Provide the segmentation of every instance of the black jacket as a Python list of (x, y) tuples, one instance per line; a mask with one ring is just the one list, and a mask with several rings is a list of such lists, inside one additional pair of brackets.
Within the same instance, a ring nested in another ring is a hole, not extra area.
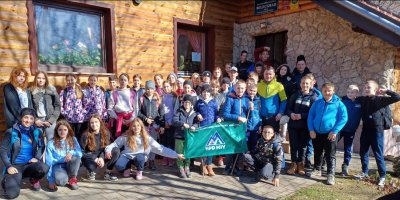
[[(311, 72), (308, 67), (305, 67), (304, 71), (302, 72), (304, 73), (300, 73), (297, 68), (294, 68), (293, 73), (292, 71), (293, 76), (293, 80), (295, 83), (295, 90), (301, 90), (300, 84), (301, 82), (302, 77), (303, 77), (308, 74), (311, 73)], [(317, 87), (317, 85), (314, 86)]]
[[(16, 159), (20, 152), (22, 144), (21, 143), (21, 133), (17, 123), (12, 127), (14, 128), (9, 128), (6, 132), (1, 144), (0, 151), (0, 156), (3, 163), (6, 168), (10, 167), (14, 164)], [(41, 159), (45, 147), (44, 144), (43, 134), (41, 130), (33, 127), (32, 125), (32, 129), (29, 133), (32, 140), (32, 146), (33, 154), (32, 152), (33, 157), (39, 160)], [(13, 132), (14, 129), (14, 134)]]
[(397, 93), (388, 90), (386, 93), (390, 96), (362, 96), (357, 98), (361, 105), (362, 118), (363, 122), (363, 130), (373, 130), (379, 132), (383, 132), (384, 128), (383, 126), (384, 124), (384, 118), (382, 114), (382, 111), (384, 111), (385, 107), (393, 103), (400, 101), (400, 95)]
[(186, 123), (187, 124), (191, 127), (194, 126), (194, 127), (198, 127), (198, 124), (196, 124), (196, 119), (197, 115), (195, 111), (193, 109), (189, 112), (186, 112), (184, 108), (182, 106), (174, 115), (173, 121), (173, 125), (175, 128), (175, 138), (178, 139), (184, 139), (185, 137), (185, 129), (183, 125)]
[(164, 109), (162, 104), (157, 102), (156, 98), (149, 99), (146, 95), (144, 95), (138, 99), (139, 109), (138, 116), (144, 123), (146, 126), (150, 125), (146, 123), (146, 118), (150, 118), (154, 120), (154, 123), (160, 126), (164, 125)]
[(307, 129), (307, 122), (308, 114), (312, 104), (317, 100), (318, 96), (318, 95), (313, 92), (311, 92), (308, 94), (304, 95), (301, 91), (296, 91), (290, 98), (286, 108), (286, 115), (291, 116), (292, 113), (299, 114), (301, 114), (301, 119), (299, 120), (292, 120), (290, 117), (289, 125), (290, 128), (302, 128)]
[(290, 98), (292, 94), (294, 94), (296, 91), (296, 84), (294, 80), (291, 76), (282, 76), (284, 77), (277, 76), (277, 81), (281, 83), (284, 87), (285, 91), (287, 97)]
[[(11, 83), (7, 83), (4, 87), (3, 89), (4, 93), (4, 111), (6, 123), (7, 128), (11, 128), (14, 124), (18, 122), (19, 118), (20, 111), (22, 110), (18, 94), (15, 88)], [(29, 108), (33, 108), (32, 99), (30, 91), (27, 88), (26, 90), (28, 98), (28, 106)]]
[(274, 177), (275, 178), (279, 178), (280, 173), (282, 164), (283, 156), (282, 143), (282, 139), (281, 137), (276, 135), (271, 141), (265, 141), (263, 137), (261, 135), (261, 137), (258, 141), (256, 147), (251, 153), (252, 157), (255, 158), (256, 163), (265, 164), (270, 163), (273, 165)]

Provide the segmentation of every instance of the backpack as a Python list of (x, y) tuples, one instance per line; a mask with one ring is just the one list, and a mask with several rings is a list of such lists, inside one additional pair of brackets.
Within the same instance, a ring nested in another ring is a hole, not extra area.
[(387, 106), (379, 110), (382, 116), (383, 124), (384, 131), (385, 130), (389, 130), (392, 126), (392, 114), (391, 110), (389, 106)]

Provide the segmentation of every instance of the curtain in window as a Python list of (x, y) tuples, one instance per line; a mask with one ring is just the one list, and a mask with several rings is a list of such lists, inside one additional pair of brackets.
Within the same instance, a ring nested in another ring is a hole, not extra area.
[(202, 33), (200, 32), (186, 30), (178, 29), (178, 38), (182, 35), (187, 36), (191, 45), (195, 52), (201, 53), (202, 49), (202, 43), (201, 45), (202, 38), (201, 40)]

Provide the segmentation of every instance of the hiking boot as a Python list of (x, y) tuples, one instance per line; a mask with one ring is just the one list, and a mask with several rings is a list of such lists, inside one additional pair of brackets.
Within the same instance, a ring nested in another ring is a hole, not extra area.
[(178, 176), (181, 178), (187, 178), (184, 168), (179, 168)]
[(287, 173), (287, 174), (292, 175), (294, 175), (296, 173), (297, 169), (297, 164), (293, 162), (290, 164), (289, 170), (288, 168)]
[(298, 164), (297, 162), (297, 170), (298, 174), (303, 175), (305, 175), (304, 163), (303, 162), (299, 162)]
[(125, 170), (124, 169), (123, 176), (126, 177), (130, 177), (131, 169), (130, 168)]
[[(104, 177), (105, 180), (114, 181), (118, 180), (118, 179), (115, 175), (114, 176), (112, 172), (105, 172)], [(128, 177), (130, 175), (130, 171), (129, 170), (129, 174)]]
[(334, 175), (331, 174), (327, 176), (327, 184), (330, 185), (334, 185), (335, 183), (335, 179)]
[(207, 170), (207, 165), (201, 165), (202, 173), (202, 175), (206, 176), (209, 175), (208, 168)]
[(79, 187), (77, 183), (77, 178), (75, 177), (71, 178), (69, 180), (69, 185), (71, 190), (77, 190)]
[(366, 173), (362, 172), (354, 176), (356, 178), (354, 179), (360, 180), (364, 180), (362, 179), (368, 178), (368, 173)]
[(215, 176), (215, 174), (213, 170), (213, 167), (210, 165), (206, 165), (206, 166), (208, 173), (209, 176)]
[(306, 174), (307, 176), (311, 178), (320, 177), (322, 176), (322, 174), (321, 170), (314, 169), (313, 171)]
[(190, 167), (186, 167), (185, 169), (185, 173), (187, 178), (191, 178), (192, 176), (191, 177)]
[(96, 173), (94, 172), (89, 172), (87, 178), (88, 180), (93, 181), (95, 180)]
[(39, 191), (41, 189), (40, 180), (39, 179), (35, 179), (31, 178), (30, 181), (32, 185), (33, 190), (35, 191)]
[(155, 160), (154, 162), (154, 160), (150, 160), (149, 162), (149, 166), (151, 170), (156, 170)]
[(142, 180), (143, 178), (142, 171), (136, 171), (136, 180)]
[(343, 164), (342, 167), (342, 176), (348, 176), (348, 165)]

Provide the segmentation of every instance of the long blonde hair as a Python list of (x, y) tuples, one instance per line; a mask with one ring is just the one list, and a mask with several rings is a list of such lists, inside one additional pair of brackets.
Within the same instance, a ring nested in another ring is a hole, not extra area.
[(139, 123), (140, 127), (141, 127), (140, 136), (141, 136), (144, 149), (145, 150), (148, 148), (149, 144), (148, 145), (148, 140), (149, 136), (143, 123), (139, 118), (135, 118), (131, 123), (128, 131), (127, 132), (127, 145), (130, 149), (134, 150), (137, 148), (136, 139), (137, 135), (134, 131), (134, 127), (136, 122)]
[(43, 74), (45, 78), (45, 83), (44, 87), (46, 90), (49, 86), (49, 81), (47, 73), (43, 71), (38, 71), (35, 76), (34, 79), (34, 80), (30, 88), (32, 92), (36, 91), (39, 88), (37, 82), (37, 78), (39, 74)]

